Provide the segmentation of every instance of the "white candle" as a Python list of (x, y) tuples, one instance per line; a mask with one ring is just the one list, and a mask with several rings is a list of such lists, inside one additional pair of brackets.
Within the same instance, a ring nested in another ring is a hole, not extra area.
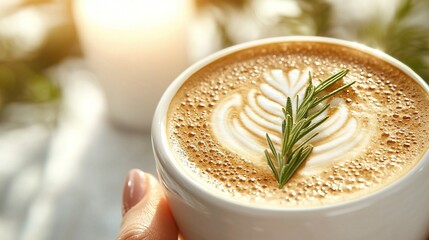
[(88, 63), (98, 76), (105, 93), (109, 114), (114, 121), (128, 127), (143, 130), (149, 129), (155, 107), (162, 93), (171, 81), (188, 66), (187, 45), (187, 30), (192, 10), (190, 0), (75, 0), (74, 12), (81, 43)]

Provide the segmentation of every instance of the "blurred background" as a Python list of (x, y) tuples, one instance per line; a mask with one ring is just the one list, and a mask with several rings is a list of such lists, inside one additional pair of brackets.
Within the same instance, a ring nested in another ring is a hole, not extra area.
[(0, 5), (0, 239), (114, 239), (119, 227), (121, 215), (121, 194), (123, 181), (128, 170), (136, 167), (156, 175), (150, 140), (150, 123), (156, 104), (164, 90), (173, 79), (190, 64), (218, 50), (241, 42), (268, 37), (292, 35), (312, 35), (334, 37), (363, 43), (386, 52), (408, 65), (424, 79), (429, 82), (429, 0), (235, 0), (52, 0), (1, 0)]

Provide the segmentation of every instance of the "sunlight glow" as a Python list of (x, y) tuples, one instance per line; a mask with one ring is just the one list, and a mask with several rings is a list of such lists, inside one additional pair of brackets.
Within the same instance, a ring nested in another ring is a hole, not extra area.
[(17, 47), (13, 49), (15, 55), (23, 55), (30, 51), (39, 46), (43, 39), (45, 34), (45, 28), (43, 20), (42, 13), (36, 8), (25, 8), (5, 18), (1, 19), (0, 24), (0, 35), (6, 36), (12, 40)]
[(180, 12), (182, 0), (128, 0), (124, 1), (112, 0), (86, 0), (85, 7), (83, 10), (83, 15), (87, 16), (89, 22), (98, 23), (109, 26), (112, 28), (121, 29), (148, 28), (167, 26), (167, 25), (173, 23), (181, 14)]

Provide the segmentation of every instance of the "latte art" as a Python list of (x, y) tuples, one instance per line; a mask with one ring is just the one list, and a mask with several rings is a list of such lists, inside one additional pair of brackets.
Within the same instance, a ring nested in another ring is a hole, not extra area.
[[(292, 108), (294, 113), (296, 106), (296, 98), (299, 104), (304, 97), (305, 90), (308, 84), (309, 73), (312, 69), (301, 71), (294, 69), (288, 72), (279, 69), (275, 69), (262, 73), (262, 83), (256, 88), (249, 89), (248, 93), (235, 93), (223, 99), (214, 110), (212, 116), (212, 127), (216, 137), (224, 147), (237, 154), (244, 156), (254, 164), (260, 166), (267, 166), (263, 152), (267, 147), (265, 133), (269, 133), (277, 148), (281, 147), (281, 128), (283, 117), (282, 109), (288, 96), (293, 100)], [(309, 142), (314, 148), (301, 173), (303, 174), (321, 170), (318, 166), (325, 165), (343, 159), (347, 159), (344, 155), (350, 156), (353, 152), (358, 152), (369, 143), (368, 125), (364, 126), (355, 118), (345, 102), (337, 97), (329, 101), (330, 111), (319, 116), (313, 121), (317, 122), (328, 114), (329, 119), (307, 135), (310, 136), (319, 131), (319, 134)], [(316, 106), (314, 111), (320, 110)], [(366, 119), (373, 119), (370, 115)]]

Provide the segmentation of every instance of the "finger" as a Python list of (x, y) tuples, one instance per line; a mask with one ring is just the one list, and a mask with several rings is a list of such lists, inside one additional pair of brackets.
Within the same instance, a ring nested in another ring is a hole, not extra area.
[(119, 235), (117, 239), (122, 240), (178, 240), (178, 230), (160, 186), (156, 179), (151, 174), (146, 174), (139, 170), (134, 169), (129, 172), (124, 188), (123, 199), (123, 217)]
[(185, 239), (182, 234), (179, 233), (178, 240), (185, 240)]

